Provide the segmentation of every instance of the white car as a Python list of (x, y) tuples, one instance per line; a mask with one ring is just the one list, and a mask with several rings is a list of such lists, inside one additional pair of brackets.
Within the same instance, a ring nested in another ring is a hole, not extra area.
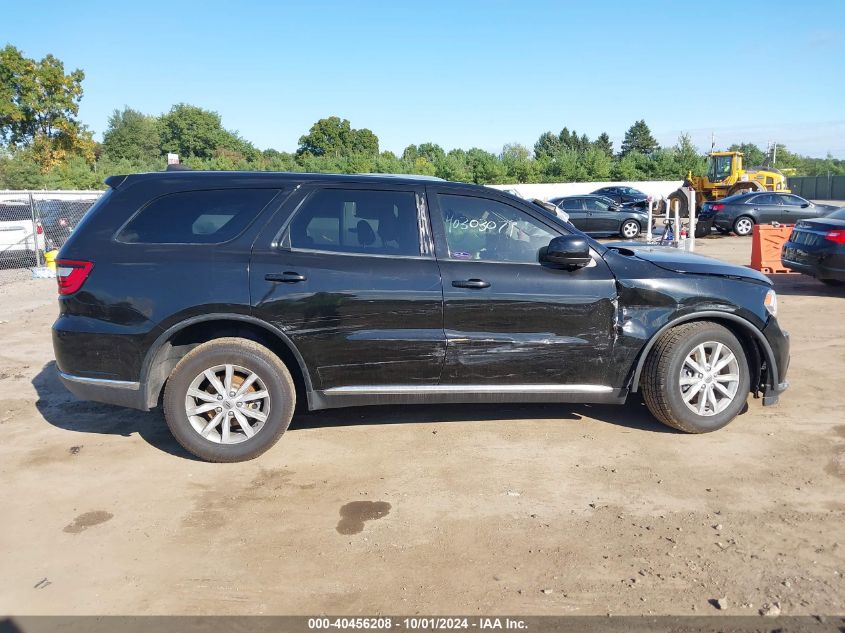
[(7, 268), (10, 264), (15, 267), (31, 266), (37, 263), (37, 251), (44, 251), (46, 246), (43, 228), (39, 221), (33, 222), (29, 205), (25, 203), (19, 203), (1, 202), (0, 207), (0, 260)]

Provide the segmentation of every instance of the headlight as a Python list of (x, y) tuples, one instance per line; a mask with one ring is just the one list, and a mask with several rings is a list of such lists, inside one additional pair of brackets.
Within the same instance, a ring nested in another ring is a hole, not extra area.
[(771, 288), (767, 293), (764, 300), (764, 305), (766, 309), (772, 316), (777, 317), (777, 297), (776, 292)]

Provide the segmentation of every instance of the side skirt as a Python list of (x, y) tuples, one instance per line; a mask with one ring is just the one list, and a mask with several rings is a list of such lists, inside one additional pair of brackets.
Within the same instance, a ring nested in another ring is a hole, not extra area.
[(526, 384), (522, 385), (385, 385), (340, 387), (313, 392), (310, 404), (312, 410), (370, 405), (477, 403), (583, 403), (624, 404), (628, 390), (598, 385), (548, 385)]

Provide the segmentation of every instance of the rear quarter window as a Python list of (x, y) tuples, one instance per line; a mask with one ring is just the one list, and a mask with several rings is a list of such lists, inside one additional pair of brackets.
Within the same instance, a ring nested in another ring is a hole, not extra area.
[(116, 235), (117, 241), (126, 243), (219, 244), (233, 239), (242, 233), (279, 191), (275, 189), (228, 189), (179, 192), (162, 196), (149, 203), (133, 216)]

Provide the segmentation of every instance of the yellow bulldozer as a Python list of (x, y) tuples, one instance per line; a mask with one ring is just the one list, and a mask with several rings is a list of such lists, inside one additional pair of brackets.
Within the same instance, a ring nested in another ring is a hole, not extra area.
[[(691, 187), (696, 192), (696, 207), (698, 211), (704, 202), (716, 200), (739, 193), (755, 191), (770, 191), (789, 192), (784, 174), (778, 170), (768, 166), (745, 168), (743, 164), (743, 153), (734, 151), (708, 153), (707, 175), (698, 177), (689, 172), (682, 187)], [(674, 211), (676, 199), (681, 216), (688, 217), (688, 198), (682, 188), (669, 195), (669, 208)]]

